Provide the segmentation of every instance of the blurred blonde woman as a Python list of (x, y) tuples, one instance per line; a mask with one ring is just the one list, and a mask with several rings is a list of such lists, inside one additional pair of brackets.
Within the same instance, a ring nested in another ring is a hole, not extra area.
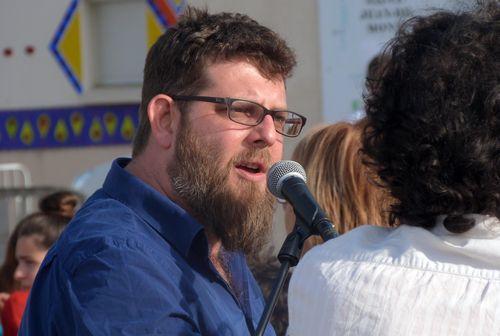
[[(313, 129), (300, 141), (293, 152), (292, 159), (303, 166), (307, 175), (307, 184), (311, 192), (325, 212), (335, 225), (338, 232), (342, 234), (360, 225), (369, 224), (385, 226), (389, 223), (387, 210), (390, 203), (390, 198), (382, 189), (378, 187), (374, 177), (363, 164), (360, 149), (360, 136), (363, 128), (364, 120), (355, 123), (341, 122)], [(285, 203), (285, 212), (287, 231), (291, 231), (295, 222), (295, 218), (292, 208)], [(322, 239), (318, 236), (312, 236), (305, 243), (303, 249), (304, 253), (314, 246), (321, 243)]]

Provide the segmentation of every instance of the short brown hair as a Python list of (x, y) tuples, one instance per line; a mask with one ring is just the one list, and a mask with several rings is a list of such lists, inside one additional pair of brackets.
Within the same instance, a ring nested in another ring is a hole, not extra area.
[(140, 154), (146, 146), (151, 131), (147, 113), (147, 107), (151, 99), (159, 93), (193, 95), (206, 85), (204, 70), (209, 63), (240, 59), (248, 62), (255, 66), (263, 76), (269, 79), (278, 78), (285, 79), (290, 76), (296, 62), (294, 53), (287, 45), (285, 41), (274, 32), (245, 15), (236, 13), (228, 13), (210, 14), (205, 10), (188, 7), (176, 25), (168, 29), (151, 48), (146, 59), (138, 130), (134, 140), (133, 149), (133, 156)]
[[(374, 178), (363, 164), (363, 160), (360, 150), (361, 146), (362, 120), (358, 125), (345, 122), (341, 122), (321, 127), (313, 130), (304, 137), (295, 148), (292, 159), (303, 165), (307, 175), (307, 183), (313, 195), (341, 234), (363, 224), (388, 225), (388, 214), (385, 210), (389, 207), (390, 201), (387, 193), (372, 180)], [(313, 237), (311, 242), (314, 246), (323, 240), (318, 237)]]

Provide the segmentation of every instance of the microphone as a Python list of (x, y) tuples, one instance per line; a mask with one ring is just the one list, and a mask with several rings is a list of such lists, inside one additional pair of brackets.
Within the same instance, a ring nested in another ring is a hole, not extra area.
[(299, 163), (289, 160), (283, 160), (276, 163), (269, 169), (267, 177), (267, 185), (270, 192), (276, 197), (285, 199), (294, 207), (294, 212), (311, 231), (311, 233), (320, 235), (324, 241), (339, 236), (331, 222), (326, 216), (306, 186), (306, 174), (304, 169)]

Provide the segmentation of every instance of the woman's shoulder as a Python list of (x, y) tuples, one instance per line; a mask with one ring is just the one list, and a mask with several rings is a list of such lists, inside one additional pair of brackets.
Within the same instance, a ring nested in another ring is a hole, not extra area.
[(306, 253), (303, 259), (306, 260), (332, 260), (336, 257), (344, 257), (347, 255), (367, 250), (372, 250), (380, 246), (390, 235), (394, 233), (395, 228), (383, 227), (371, 225), (362, 225), (338, 237), (318, 245)]

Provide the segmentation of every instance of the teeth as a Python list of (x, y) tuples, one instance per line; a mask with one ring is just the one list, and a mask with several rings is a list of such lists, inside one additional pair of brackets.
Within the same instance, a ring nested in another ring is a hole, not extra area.
[(256, 172), (260, 171), (260, 166), (258, 164), (246, 163), (241, 163), (240, 165), (241, 167), (245, 167), (246, 169), (255, 171)]

